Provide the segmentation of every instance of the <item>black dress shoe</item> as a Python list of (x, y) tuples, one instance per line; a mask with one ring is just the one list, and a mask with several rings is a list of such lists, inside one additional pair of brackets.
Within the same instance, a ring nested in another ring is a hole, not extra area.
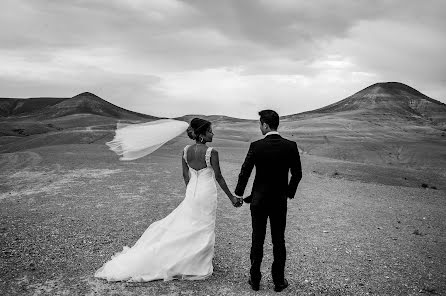
[(259, 283), (254, 283), (251, 279), (250, 277), (248, 281), (248, 282), (252, 289), (252, 290), (257, 291), (259, 291)]
[(289, 284), (287, 280), (285, 278), (283, 282), (283, 283), (276, 285), (275, 284), (274, 291), (276, 292), (280, 292), (289, 286)]

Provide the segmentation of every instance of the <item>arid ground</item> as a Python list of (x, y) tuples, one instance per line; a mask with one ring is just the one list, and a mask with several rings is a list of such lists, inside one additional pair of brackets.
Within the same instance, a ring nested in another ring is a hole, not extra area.
[[(180, 281), (140, 283), (108, 283), (93, 277), (94, 271), (125, 245), (132, 245), (151, 223), (165, 216), (179, 204), (184, 196), (185, 188), (181, 173), (181, 150), (190, 140), (181, 135), (151, 155), (135, 161), (123, 162), (101, 142), (89, 144), (53, 145), (0, 154), (0, 259), (0, 289), (2, 295), (274, 295), (270, 273), (272, 249), (270, 238), (266, 239), (261, 290), (254, 293), (247, 284), (251, 227), (249, 207), (233, 208), (223, 192), (219, 190), (214, 267), (214, 274), (205, 281)], [(286, 276), (291, 286), (281, 293), (285, 295), (446, 295), (446, 199), (444, 170), (415, 169), (387, 164), (368, 164), (328, 158), (302, 153), (303, 177), (294, 200), (289, 201), (286, 237), (287, 255)], [(225, 135), (224, 128), (216, 128), (216, 140), (210, 144), (220, 152), (222, 169), (230, 188), (235, 187), (240, 166), (248, 147), (248, 143)]]

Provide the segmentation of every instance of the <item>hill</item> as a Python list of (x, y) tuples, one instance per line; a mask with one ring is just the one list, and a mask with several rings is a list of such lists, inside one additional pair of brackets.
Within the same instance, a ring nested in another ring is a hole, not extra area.
[(8, 117), (31, 118), (41, 119), (54, 118), (75, 114), (92, 114), (120, 119), (133, 119), (137, 120), (146, 119), (152, 120), (158, 118), (156, 117), (127, 110), (112, 104), (93, 94), (88, 92), (84, 92), (71, 98), (36, 98), (22, 99), (0, 98), (0, 116)]
[(421, 121), (426, 120), (433, 124), (437, 124), (441, 125), (446, 124), (446, 104), (428, 97), (417, 90), (407, 85), (397, 82), (386, 82), (374, 84), (342, 100), (319, 109), (298, 114), (290, 115), (283, 118), (294, 118), (318, 115), (341, 113), (355, 115), (360, 114), (366, 116), (386, 116), (392, 118), (396, 117), (403, 118), (410, 120)]

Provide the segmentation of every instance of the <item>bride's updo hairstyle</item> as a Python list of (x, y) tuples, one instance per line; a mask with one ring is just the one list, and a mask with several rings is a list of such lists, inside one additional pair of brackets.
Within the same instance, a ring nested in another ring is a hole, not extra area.
[(194, 140), (198, 139), (200, 135), (205, 135), (207, 130), (208, 130), (212, 123), (208, 121), (203, 119), (197, 118), (193, 118), (190, 123), (189, 127), (187, 129), (187, 135), (193, 140)]

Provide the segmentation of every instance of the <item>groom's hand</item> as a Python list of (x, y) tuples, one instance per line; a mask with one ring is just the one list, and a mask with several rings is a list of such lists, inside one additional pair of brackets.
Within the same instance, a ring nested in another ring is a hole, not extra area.
[(243, 204), (243, 198), (241, 198), (237, 196), (236, 199), (237, 199), (235, 203), (233, 203), (234, 207), (241, 207)]

